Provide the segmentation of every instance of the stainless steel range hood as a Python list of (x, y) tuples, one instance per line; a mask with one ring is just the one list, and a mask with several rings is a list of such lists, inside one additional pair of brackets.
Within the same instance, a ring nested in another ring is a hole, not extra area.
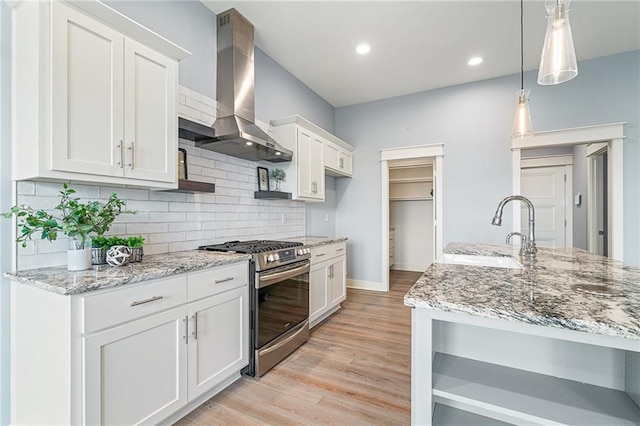
[(255, 124), (254, 63), (254, 26), (234, 8), (217, 15), (217, 118), (213, 125), (213, 134), (206, 127), (181, 118), (179, 121), (180, 137), (194, 140), (197, 147), (253, 161), (267, 160), (273, 162), (292, 161), (292, 151), (278, 145), (271, 137)]

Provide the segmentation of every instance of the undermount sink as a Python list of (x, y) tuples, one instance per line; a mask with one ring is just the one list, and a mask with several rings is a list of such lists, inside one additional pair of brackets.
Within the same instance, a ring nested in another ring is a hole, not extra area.
[(511, 257), (491, 256), (470, 255), (444, 253), (435, 261), (437, 263), (477, 266), (481, 266), (514, 269), (522, 269), (523, 267), (521, 263)]

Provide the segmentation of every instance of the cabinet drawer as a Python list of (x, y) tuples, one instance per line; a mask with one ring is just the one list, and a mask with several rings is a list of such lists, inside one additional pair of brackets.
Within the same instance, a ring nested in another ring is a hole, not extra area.
[(160, 311), (175, 306), (186, 303), (186, 276), (179, 276), (161, 280), (154, 280), (138, 286), (112, 290), (104, 293), (89, 295), (82, 297), (83, 333), (88, 333)]
[(330, 244), (311, 248), (311, 264), (316, 263), (339, 256), (346, 255), (346, 242), (340, 242), (342, 243)]
[(238, 287), (248, 285), (248, 262), (240, 263), (208, 270), (188, 275), (188, 301), (196, 300), (223, 292)]

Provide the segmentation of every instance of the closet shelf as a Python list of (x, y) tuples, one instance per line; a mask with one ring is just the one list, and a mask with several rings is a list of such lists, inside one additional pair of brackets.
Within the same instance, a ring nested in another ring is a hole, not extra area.
[(389, 201), (429, 201), (433, 200), (433, 197), (391, 197), (390, 196)]
[(426, 177), (424, 178), (390, 178), (389, 181), (391, 183), (414, 183), (429, 182), (433, 182), (433, 178), (431, 177)]

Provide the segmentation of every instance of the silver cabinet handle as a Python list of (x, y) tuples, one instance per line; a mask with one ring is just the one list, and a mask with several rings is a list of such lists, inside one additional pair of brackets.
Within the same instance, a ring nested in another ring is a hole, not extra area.
[(196, 312), (193, 316), (192, 314), (192, 318), (194, 322), (193, 330), (191, 334), (194, 339), (197, 340), (198, 338), (198, 313)]
[(339, 160), (339, 166), (340, 168), (344, 168), (344, 160), (345, 159), (341, 158)]
[(131, 302), (130, 306), (132, 307), (152, 302), (163, 299), (163, 296), (155, 296), (144, 300)]
[(335, 251), (337, 252), (344, 251), (344, 248), (340, 248)]
[(186, 315), (182, 320), (182, 321), (185, 325), (183, 339), (185, 340), (185, 344), (188, 344), (188, 318)]
[(123, 142), (121, 139), (118, 144), (117, 147), (119, 151), (119, 160), (117, 164), (122, 168), (124, 167), (124, 159)]
[(326, 255), (326, 253), (319, 253), (321, 254), (317, 254), (316, 257), (321, 257)]
[(214, 284), (217, 284), (230, 281), (234, 279), (234, 277), (227, 277), (227, 278), (216, 280), (214, 280)]
[(135, 144), (132, 140), (130, 147), (128, 148), (130, 151), (130, 161), (129, 166), (132, 168), (130, 169), (134, 169), (135, 165)]

